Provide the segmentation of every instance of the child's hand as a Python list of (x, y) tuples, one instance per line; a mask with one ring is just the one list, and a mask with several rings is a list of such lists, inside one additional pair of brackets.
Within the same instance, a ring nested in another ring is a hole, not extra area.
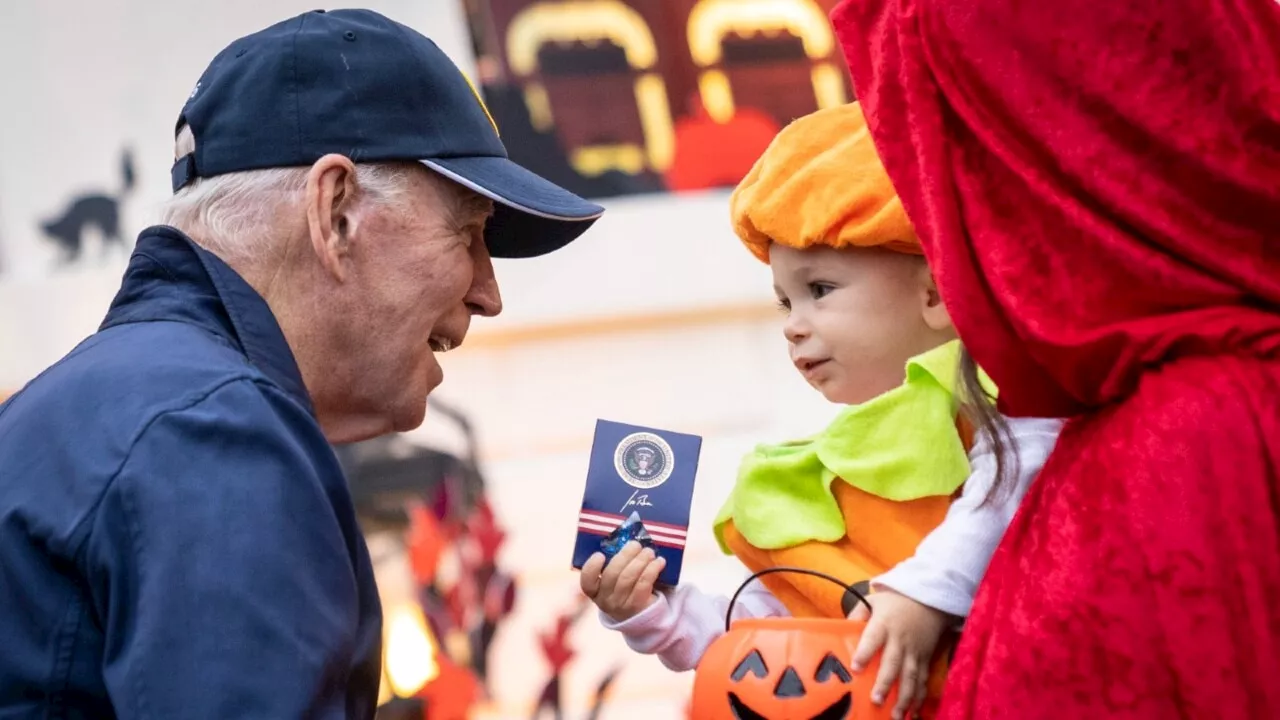
[(658, 577), (665, 565), (665, 559), (656, 556), (653, 550), (642, 546), (636, 542), (629, 542), (606, 564), (605, 556), (601, 553), (593, 554), (584, 565), (580, 574), (580, 585), (583, 592), (590, 599), (608, 616), (619, 622), (629, 619), (642, 611), (655, 601), (654, 586)]
[[(949, 621), (950, 616), (892, 591), (881, 590), (867, 597), (874, 609), (854, 656), (853, 669), (861, 672), (883, 647), (884, 653), (872, 694), (872, 701), (878, 705), (883, 703), (895, 681), (899, 681), (899, 699), (892, 712), (893, 720), (900, 720), (919, 707), (926, 697), (930, 666), (936, 646)], [(861, 602), (851, 615), (851, 619), (866, 620), (869, 612)]]

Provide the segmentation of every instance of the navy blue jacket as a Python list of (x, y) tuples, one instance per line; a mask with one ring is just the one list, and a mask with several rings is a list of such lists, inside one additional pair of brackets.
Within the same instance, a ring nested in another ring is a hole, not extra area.
[(342, 471), (316, 420), (292, 352), (265, 301), (228, 266), (172, 228), (150, 228), (141, 235), (119, 292), (99, 330), (0, 407), (0, 718), (367, 718), (373, 715), (381, 673), (381, 612), (372, 567)]

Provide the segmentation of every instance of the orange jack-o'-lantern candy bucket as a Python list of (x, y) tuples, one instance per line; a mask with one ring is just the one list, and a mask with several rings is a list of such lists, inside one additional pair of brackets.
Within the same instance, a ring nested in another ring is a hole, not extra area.
[[(872, 704), (871, 694), (880, 665), (879, 653), (861, 672), (854, 673), (850, 666), (866, 622), (843, 619), (803, 618), (744, 619), (730, 624), (733, 608), (743, 584), (730, 602), (726, 620), (726, 632), (707, 649), (696, 668), (690, 716), (699, 720), (839, 720), (890, 719), (899, 692), (896, 682), (882, 705)], [(926, 719), (935, 717), (946, 671), (945, 652), (938, 652), (931, 666), (927, 699), (916, 715)], [(804, 569), (778, 567), (758, 572), (746, 581), (774, 572), (795, 572), (816, 576), (838, 583), (861, 602), (871, 606), (857, 590), (824, 573)]]

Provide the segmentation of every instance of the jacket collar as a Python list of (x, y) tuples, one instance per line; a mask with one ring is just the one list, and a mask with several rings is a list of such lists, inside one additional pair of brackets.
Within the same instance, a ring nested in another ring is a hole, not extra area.
[(176, 229), (168, 226), (154, 226), (143, 231), (132, 254), (125, 276), (100, 329), (136, 322), (175, 321), (198, 326), (226, 340), (241, 352), (249, 362), (314, 415), (314, 410), (294, 356), (274, 315), (265, 300), (227, 264)]

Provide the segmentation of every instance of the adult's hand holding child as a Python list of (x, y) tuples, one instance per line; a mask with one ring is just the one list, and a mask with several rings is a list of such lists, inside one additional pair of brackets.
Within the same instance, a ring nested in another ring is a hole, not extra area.
[(606, 615), (619, 622), (632, 618), (650, 606), (656, 599), (654, 587), (666, 561), (637, 542), (629, 542), (608, 562), (603, 553), (596, 553), (589, 558), (580, 571), (580, 584), (582, 591)]

